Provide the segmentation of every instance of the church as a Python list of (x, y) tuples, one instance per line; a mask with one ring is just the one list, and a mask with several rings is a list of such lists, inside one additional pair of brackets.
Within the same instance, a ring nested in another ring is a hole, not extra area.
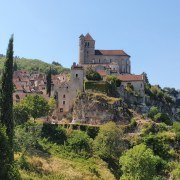
[(104, 70), (110, 73), (107, 74), (130, 74), (131, 72), (131, 67), (130, 56), (122, 50), (99, 50), (95, 49), (95, 41), (88, 32), (84, 37), (83, 33), (79, 38), (79, 64), (85, 67), (90, 66), (91, 66), (97, 71)]

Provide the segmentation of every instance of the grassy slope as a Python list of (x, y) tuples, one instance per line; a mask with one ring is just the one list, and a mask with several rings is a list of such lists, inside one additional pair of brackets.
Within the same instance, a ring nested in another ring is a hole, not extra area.
[(84, 179), (88, 180), (92, 179), (96, 180), (97, 179), (103, 179), (107, 180), (111, 179), (111, 180), (115, 179), (113, 175), (111, 173), (107, 166), (107, 164), (100, 159), (96, 158), (85, 159), (58, 157), (60, 156), (53, 155), (49, 157), (44, 154), (43, 155), (41, 151), (41, 155), (39, 154), (35, 156), (33, 156), (27, 157), (27, 160), (32, 167), (33, 167), (32, 170), (28, 170), (28, 171), (21, 169), (20, 172), (22, 179), (27, 180), (33, 179), (34, 180), (51, 180), (51, 179), (55, 180), (64, 179), (73, 180), (77, 179), (79, 180)]
[[(16, 60), (19, 71), (20, 70), (37, 71), (43, 72), (43, 73), (48, 71), (50, 67), (58, 73), (60, 73), (67, 70), (68, 71), (70, 70), (67, 68), (65, 68), (61, 66), (57, 66), (50, 64), (47, 63), (40, 60), (35, 59), (31, 59), (21, 58)], [(4, 64), (5, 58), (0, 57), (0, 72), (2, 69)]]

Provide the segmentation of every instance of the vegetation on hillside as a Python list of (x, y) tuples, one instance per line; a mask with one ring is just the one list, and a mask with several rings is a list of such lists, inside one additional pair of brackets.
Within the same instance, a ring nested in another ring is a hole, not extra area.
[[(35, 71), (43, 73), (47, 73), (49, 70), (51, 66), (51, 70), (52, 74), (59, 74), (63, 72), (69, 72), (69, 69), (67, 68), (65, 68), (61, 65), (56, 63), (50, 64), (43, 61), (42, 60), (34, 59), (19, 58), (15, 60), (17, 68), (16, 66), (17, 71), (18, 70), (26, 70), (31, 71), (29, 72)], [(3, 66), (5, 61), (5, 57), (0, 57), (0, 72), (2, 72)]]

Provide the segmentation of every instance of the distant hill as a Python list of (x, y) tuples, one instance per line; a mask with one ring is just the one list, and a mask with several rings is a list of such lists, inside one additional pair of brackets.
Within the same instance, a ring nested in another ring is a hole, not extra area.
[[(60, 65), (50, 64), (45, 62), (41, 60), (35, 59), (18, 58), (17, 59), (15, 58), (16, 63), (17, 61), (18, 70), (22, 70), (35, 71), (40, 71), (42, 73), (46, 73), (50, 68), (51, 66), (52, 70), (53, 75), (54, 74), (58, 74), (64, 72), (69, 72), (69, 68), (64, 68), (64, 67)], [(5, 59), (5, 57), (0, 57), (0, 71), (2, 71)]]

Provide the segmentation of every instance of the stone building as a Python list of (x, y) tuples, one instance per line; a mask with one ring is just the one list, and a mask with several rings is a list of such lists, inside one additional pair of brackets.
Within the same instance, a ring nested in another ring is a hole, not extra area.
[(56, 100), (56, 110), (55, 114), (59, 120), (71, 110), (76, 97), (78, 92), (81, 91), (83, 91), (84, 71), (82, 66), (76, 65), (74, 62), (71, 68), (71, 74), (70, 79), (69, 81), (65, 81), (59, 84), (55, 84), (54, 87), (54, 96)]
[(131, 67), (130, 56), (122, 50), (99, 50), (95, 49), (95, 41), (91, 36), (88, 32), (85, 37), (83, 34), (79, 37), (79, 64), (85, 67), (90, 65), (96, 69), (94, 70), (103, 70), (107, 69), (110, 70), (115, 71), (119, 74), (130, 74), (131, 72)]

